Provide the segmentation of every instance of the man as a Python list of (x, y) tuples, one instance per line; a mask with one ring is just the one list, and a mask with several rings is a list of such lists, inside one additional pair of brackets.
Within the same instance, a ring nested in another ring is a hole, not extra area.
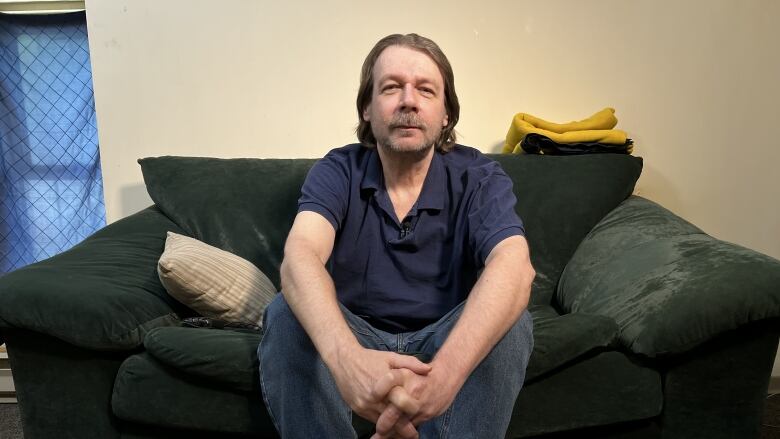
[(281, 269), (282, 293), (266, 308), (264, 337), (259, 348), (261, 386), (268, 411), (283, 438), (353, 438), (352, 412), (376, 424), (375, 438), (451, 437), (456, 438), (503, 438), (520, 388), (532, 347), (532, 323), (527, 308), (534, 271), (530, 263), (522, 223), (515, 213), (511, 181), (497, 164), (474, 149), (455, 144), (454, 128), (460, 113), (450, 64), (435, 42), (414, 34), (388, 36), (378, 42), (364, 62), (357, 102), (360, 144), (336, 148), (314, 165), (303, 186), (297, 215), (287, 240)]

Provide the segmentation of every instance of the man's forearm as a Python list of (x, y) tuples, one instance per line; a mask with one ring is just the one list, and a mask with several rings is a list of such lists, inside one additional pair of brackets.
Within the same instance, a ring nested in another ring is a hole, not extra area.
[(340, 350), (360, 348), (359, 343), (349, 328), (338, 304), (334, 284), (322, 261), (315, 254), (293, 247), (286, 249), (284, 261), (281, 268), (282, 293), (288, 304), (310, 338), (326, 364), (330, 367), (338, 356)]
[(506, 240), (499, 244), (491, 255), (482, 274), (470, 293), (461, 316), (431, 364), (433, 368), (442, 367), (446, 368), (456, 384), (461, 386), (472, 372), (507, 332), (527, 307), (531, 286), (535, 273), (528, 260), (526, 244), (524, 240), (518, 246), (516, 241), (524, 238), (514, 237)]
[[(417, 425), (443, 413), (451, 404), (470, 375), (518, 319), (529, 302), (531, 284), (535, 274), (529, 259), (527, 244), (524, 238), (518, 236), (505, 239), (492, 250), (482, 274), (470, 293), (459, 319), (431, 363), (431, 372), (425, 377), (410, 375), (401, 385), (420, 403), (420, 409), (411, 421)], [(392, 421), (392, 409), (383, 412), (377, 423), (378, 431), (380, 426), (386, 430), (386, 425)]]
[[(431, 368), (413, 357), (363, 348), (349, 327), (337, 301), (335, 289), (332, 279), (324, 267), (325, 251), (319, 255), (304, 241), (301, 246), (293, 239), (289, 238), (285, 250), (285, 259), (281, 267), (282, 289), (288, 304), (306, 332), (331, 373), (342, 396), (355, 413), (368, 420), (376, 421), (387, 405), (385, 398), (403, 410), (417, 412), (416, 403), (405, 391), (385, 392), (375, 392), (374, 386), (379, 377), (394, 369), (408, 369), (410, 373), (427, 374)], [(405, 437), (413, 437), (418, 433), (407, 417), (397, 426)]]

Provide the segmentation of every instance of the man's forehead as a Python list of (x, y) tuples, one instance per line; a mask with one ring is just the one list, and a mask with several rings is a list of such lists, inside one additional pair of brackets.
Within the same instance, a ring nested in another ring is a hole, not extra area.
[(437, 82), (443, 85), (443, 77), (437, 64), (429, 54), (407, 46), (394, 45), (388, 47), (381, 52), (374, 65), (374, 75), (378, 82), (387, 79), (398, 79), (401, 77), (411, 77), (417, 80), (427, 80)]

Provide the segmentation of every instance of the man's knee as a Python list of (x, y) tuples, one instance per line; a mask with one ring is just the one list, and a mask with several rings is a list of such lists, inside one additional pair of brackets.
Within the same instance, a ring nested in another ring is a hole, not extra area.
[(282, 326), (288, 328), (296, 325), (300, 326), (297, 319), (285, 299), (282, 293), (278, 293), (268, 305), (264, 311), (263, 326), (266, 331), (265, 332), (276, 326)]
[(531, 349), (533, 348), (533, 320), (531, 314), (527, 310), (522, 313), (520, 317), (511, 328), (508, 335), (515, 339), (515, 343), (519, 343)]
[(263, 338), (258, 348), (258, 355), (267, 358), (274, 358), (273, 362), (280, 362), (294, 358), (308, 357), (316, 354), (316, 350), (304, 329), (297, 319), (281, 293), (279, 293), (267, 306), (264, 315)]
[(311, 350), (313, 346), (307, 334), (284, 298), (280, 292), (269, 304), (264, 312), (263, 335), (263, 340), (261, 343), (261, 350), (265, 349), (269, 352)]
[(514, 369), (520, 368), (525, 369), (529, 360), (533, 346), (533, 324), (531, 316), (528, 311), (524, 311), (520, 318), (517, 320), (505, 335), (496, 345), (488, 357), (491, 361), (491, 366), (506, 370), (507, 367)]

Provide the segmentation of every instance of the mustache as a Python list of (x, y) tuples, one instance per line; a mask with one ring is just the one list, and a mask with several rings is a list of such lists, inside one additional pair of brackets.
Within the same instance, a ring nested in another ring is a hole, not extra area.
[(413, 127), (421, 129), (427, 128), (425, 124), (417, 114), (413, 113), (402, 113), (394, 116), (390, 123), (390, 128), (407, 127)]

